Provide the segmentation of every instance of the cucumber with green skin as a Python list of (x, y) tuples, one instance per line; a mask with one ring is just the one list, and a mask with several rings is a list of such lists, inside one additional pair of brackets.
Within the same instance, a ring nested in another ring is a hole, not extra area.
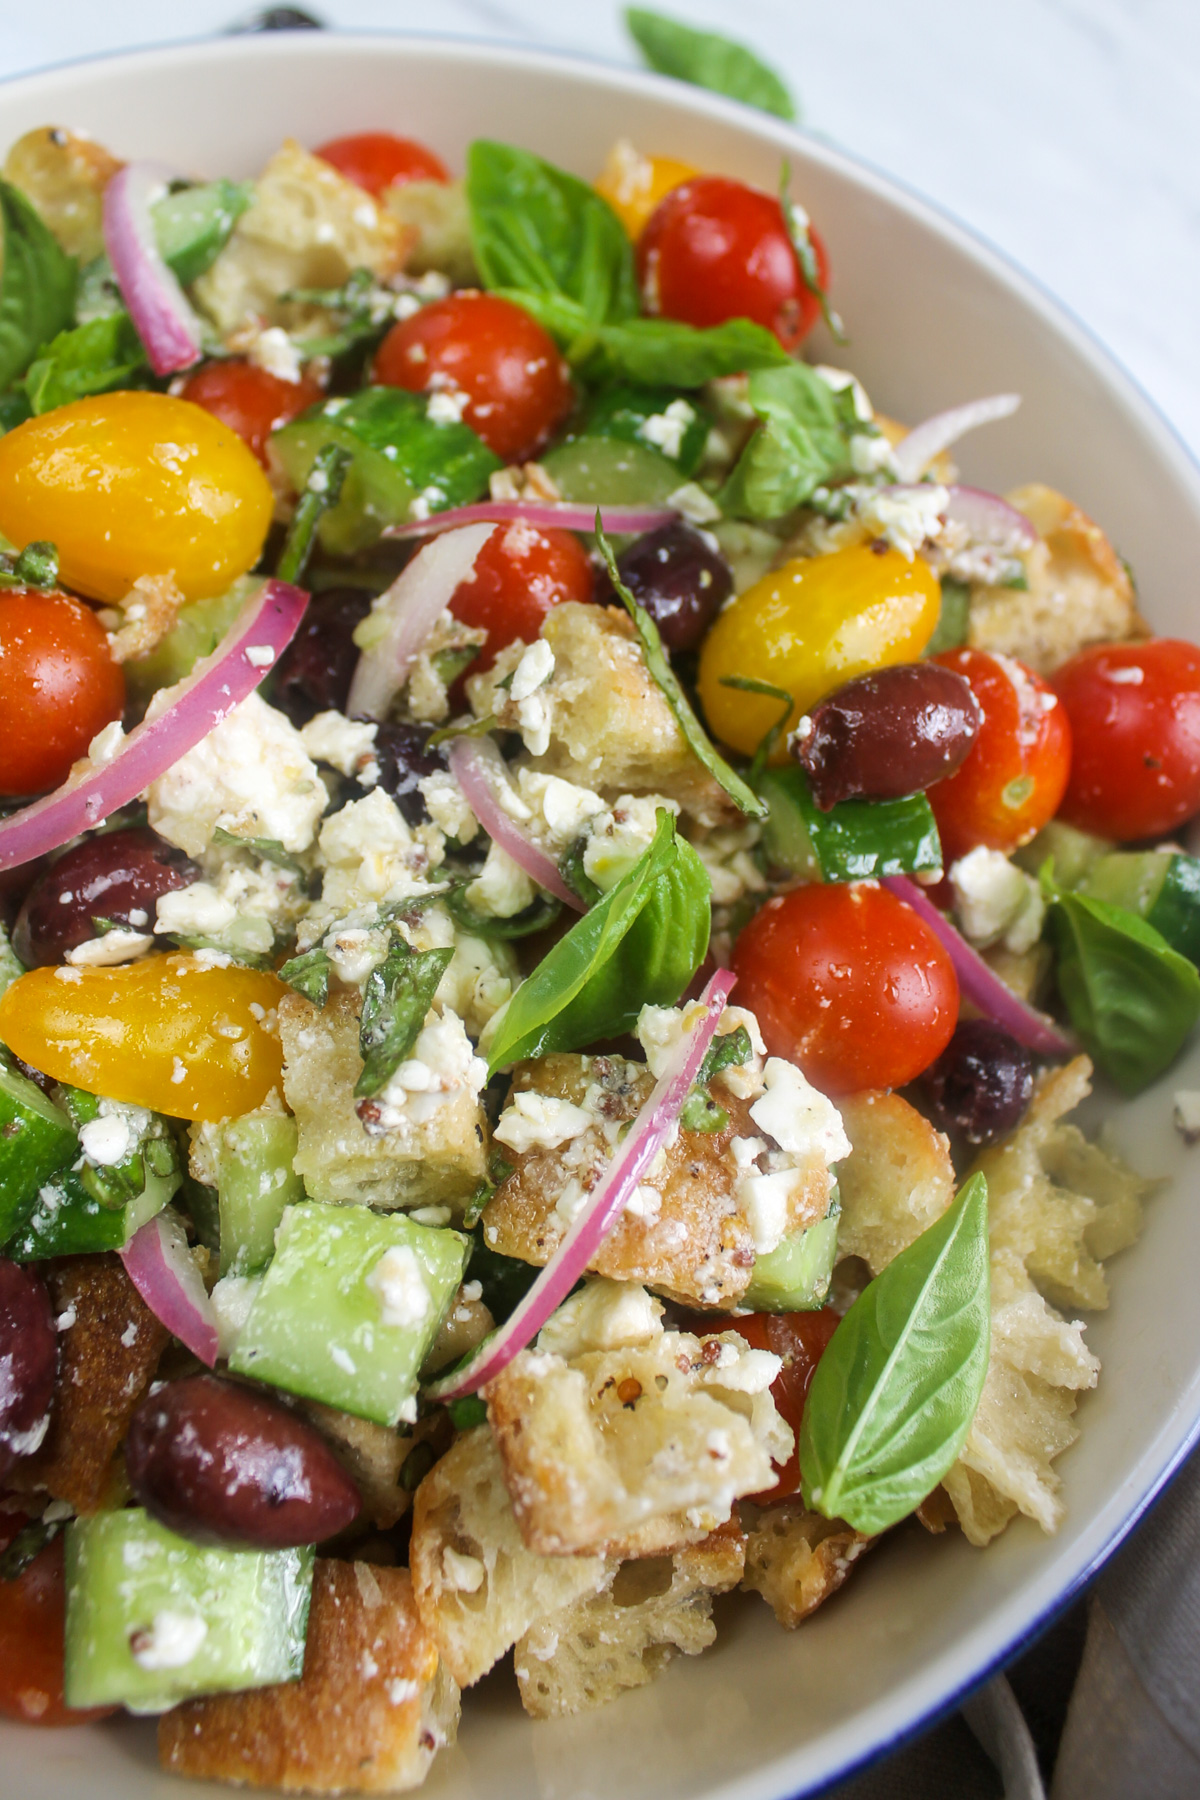
[(6, 1246), (4, 1253), (20, 1263), (67, 1255), (124, 1249), (137, 1230), (165, 1207), (180, 1186), (181, 1175), (177, 1166), (171, 1175), (158, 1175), (147, 1168), (143, 1190), (125, 1203), (116, 1207), (104, 1205), (85, 1185), (80, 1172), (68, 1168), (38, 1188), (33, 1207)]
[[(694, 476), (703, 456), (712, 420), (694, 397), (666, 387), (647, 388), (619, 385), (599, 390), (590, 400), (580, 435), (634, 444), (664, 457), (675, 466), (682, 478)], [(678, 419), (678, 451), (673, 451), (654, 439), (655, 424), (673, 404), (682, 409)]]
[(220, 1226), (220, 1274), (246, 1276), (264, 1269), (274, 1254), (275, 1233), (287, 1206), (305, 1199), (304, 1185), (292, 1166), (298, 1139), (295, 1119), (285, 1113), (253, 1113), (214, 1127), (213, 1159), (216, 1172)]
[(814, 802), (805, 772), (796, 765), (766, 770), (758, 779), (758, 788), (770, 811), (763, 827), (763, 849), (771, 865), (804, 879), (840, 882), (937, 871), (942, 868), (942, 854), (934, 816), (924, 793), (888, 800), (850, 799), (822, 812)]
[(39, 1190), (79, 1154), (77, 1134), (65, 1112), (46, 1096), (36, 1084), (0, 1062), (0, 1242), (6, 1241), (24, 1222), (35, 1203)]
[(784, 1238), (775, 1250), (757, 1258), (750, 1283), (740, 1302), (742, 1308), (757, 1312), (789, 1312), (821, 1309), (827, 1298), (837, 1251), (839, 1205), (835, 1194), (826, 1217), (803, 1231)]
[(1148, 852), (1115, 852), (1098, 857), (1090, 866), (1076, 890), (1084, 896), (1127, 908), (1159, 932), (1171, 948), (1200, 966), (1200, 859), (1167, 849)]
[(315, 1553), (312, 1547), (267, 1551), (204, 1546), (174, 1534), (137, 1507), (74, 1519), (66, 1533), (66, 1605), (64, 1689), (69, 1707), (123, 1704), (136, 1714), (159, 1713), (192, 1695), (250, 1689), (298, 1679), (302, 1672)]
[(681, 468), (657, 451), (639, 442), (625, 441), (614, 436), (582, 435), (555, 448), (539, 460), (564, 501), (575, 504), (653, 506), (664, 504), (681, 485), (683, 478)]
[(1057, 819), (1049, 821), (1030, 843), (1019, 848), (1013, 854), (1013, 860), (1028, 873), (1037, 877), (1049, 860), (1053, 865), (1053, 878), (1056, 884), (1073, 890), (1082, 883), (1091, 867), (1101, 858), (1116, 849), (1112, 842), (1082, 831)]

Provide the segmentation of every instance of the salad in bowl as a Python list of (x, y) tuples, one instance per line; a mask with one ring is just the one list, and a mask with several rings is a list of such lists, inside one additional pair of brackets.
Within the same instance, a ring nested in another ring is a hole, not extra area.
[(800, 201), (618, 141), (591, 185), (512, 143), (476, 140), (457, 180), (430, 148), (380, 129), (276, 153), (253, 182), (175, 177), (55, 125), (22, 136), (5, 162), (0, 300), (0, 889), (9, 923), (0, 944), (0, 1707), (36, 1725), (128, 1711), (158, 1715), (161, 1761), (182, 1775), (327, 1793), (415, 1787), (455, 1735), (463, 1695), (510, 1652), (523, 1707), (538, 1720), (599, 1707), (713, 1643), (733, 1590), (797, 1629), (902, 1521), (985, 1548), (1021, 1515), (1053, 1533), (1079, 1399), (1102, 1375), (1079, 1315), (1108, 1304), (1108, 1260), (1136, 1239), (1148, 1181), (1071, 1119), (1098, 1071), (1131, 1095), (1168, 1069), (1200, 1015), (1200, 865), (1174, 837), (1200, 808), (1200, 649), (1150, 634), (1129, 571), (1097, 522), (1037, 479), (1003, 497), (958, 482), (954, 444), (1015, 410), (1019, 395), (987, 395), (913, 425), (880, 414), (850, 368), (804, 360), (817, 321), (837, 336), (836, 273)]

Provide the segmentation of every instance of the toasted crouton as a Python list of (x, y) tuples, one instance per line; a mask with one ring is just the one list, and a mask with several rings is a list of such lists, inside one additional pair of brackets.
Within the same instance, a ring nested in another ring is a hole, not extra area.
[(695, 1656), (714, 1642), (716, 1631), (712, 1618), (712, 1596), (735, 1587), (743, 1571), (744, 1545), (740, 1533), (724, 1531), (667, 1556), (612, 1563), (608, 1583), (600, 1593), (583, 1598), (532, 1627), (515, 1645), (515, 1669), (525, 1711), (538, 1718), (566, 1715), (604, 1705), (625, 1690), (645, 1685), (657, 1677), (677, 1652)]
[(838, 1102), (853, 1153), (839, 1165), (839, 1186), (842, 1208), (838, 1237), (840, 1255), (862, 1257), (874, 1276), (946, 1210), (955, 1195), (955, 1176), (947, 1138), (897, 1094), (867, 1090)]
[(522, 1542), (505, 1484), (500, 1456), (489, 1427), (480, 1426), (460, 1438), (422, 1481), (414, 1500), (410, 1560), (416, 1603), (424, 1625), (438, 1646), (444, 1663), (461, 1687), (471, 1686), (534, 1624), (601, 1590), (610, 1572), (601, 1557), (549, 1557), (535, 1554)]
[(415, 1446), (413, 1436), (312, 1400), (300, 1401), (300, 1408), (329, 1442), (332, 1449), (352, 1476), (362, 1498), (364, 1515), (378, 1530), (390, 1530), (410, 1507), (412, 1495), (400, 1484), (401, 1469)]
[(159, 1760), (174, 1774), (252, 1786), (326, 1794), (349, 1792), (389, 1793), (416, 1787), (424, 1780), (436, 1751), (455, 1737), (460, 1709), (458, 1687), (439, 1661), (435, 1644), (418, 1617), (408, 1570), (321, 1560), (316, 1566), (303, 1673), (298, 1682), (189, 1701), (164, 1715), (159, 1724)]
[(9, 149), (3, 171), (4, 178), (25, 193), (65, 251), (87, 264), (104, 250), (102, 222), (104, 188), (123, 164), (93, 140), (60, 127), (41, 127), (25, 133)]
[(59, 1365), (48, 1433), (38, 1451), (18, 1462), (7, 1483), (20, 1493), (45, 1492), (83, 1514), (96, 1512), (111, 1502), (115, 1457), (133, 1414), (148, 1389), (170, 1334), (141, 1299), (115, 1254), (64, 1257), (43, 1266), (54, 1310), (60, 1321)]
[(791, 1630), (829, 1598), (844, 1582), (853, 1564), (874, 1541), (842, 1520), (831, 1521), (807, 1510), (799, 1495), (764, 1508), (748, 1505), (742, 1509), (746, 1532), (744, 1588), (759, 1592), (772, 1608), (779, 1623)]

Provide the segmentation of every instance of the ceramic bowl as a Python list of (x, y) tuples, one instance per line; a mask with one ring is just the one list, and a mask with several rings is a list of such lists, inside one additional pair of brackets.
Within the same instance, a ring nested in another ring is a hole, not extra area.
[[(1013, 389), (1025, 397), (1018, 415), (963, 445), (964, 479), (995, 489), (1038, 478), (1065, 491), (1103, 524), (1137, 573), (1144, 611), (1161, 632), (1196, 636), (1195, 572), (1200, 566), (1200, 476), (1169, 429), (1098, 345), (1035, 285), (961, 227), (866, 166), (771, 119), (656, 77), (542, 54), (442, 40), (300, 34), (218, 40), (58, 68), (0, 86), (0, 146), (47, 122), (85, 129), (124, 157), (150, 156), (199, 174), (251, 175), (287, 134), (310, 144), (359, 128), (390, 127), (428, 142), (455, 168), (474, 136), (508, 138), (592, 178), (615, 137), (775, 189), (783, 156), (829, 247), (850, 348), (815, 345), (822, 358), (852, 365), (881, 409), (910, 422), (971, 396)], [(1112, 1308), (1089, 1323), (1088, 1341), (1104, 1363), (1100, 1387), (1079, 1406), (1080, 1441), (1060, 1461), (1068, 1517), (1055, 1538), (1020, 1520), (983, 1553), (952, 1532), (934, 1540), (915, 1528), (897, 1531), (866, 1560), (842, 1594), (793, 1635), (782, 1632), (756, 1596), (721, 1604), (718, 1644), (700, 1659), (678, 1659), (661, 1679), (594, 1714), (536, 1725), (522, 1714), (510, 1675), (502, 1669), (467, 1696), (459, 1745), (436, 1761), (426, 1792), (444, 1800), (776, 1800), (813, 1791), (878, 1754), (952, 1704), (1047, 1621), (1110, 1552), (1185, 1454), (1200, 1421), (1200, 1211), (1195, 1162), (1170, 1126), (1171, 1090), (1200, 1084), (1200, 1054), (1133, 1104), (1094, 1103), (1138, 1167), (1169, 1179), (1148, 1206), (1144, 1238), (1111, 1266)], [(141, 1800), (184, 1791), (155, 1766), (152, 1724), (131, 1721), (47, 1734), (11, 1725), (0, 1732), (5, 1791), (24, 1800)]]

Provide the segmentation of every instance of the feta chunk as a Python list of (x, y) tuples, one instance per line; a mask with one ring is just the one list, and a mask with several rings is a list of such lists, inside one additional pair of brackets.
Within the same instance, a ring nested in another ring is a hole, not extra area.
[(111, 1167), (123, 1161), (137, 1145), (138, 1137), (127, 1118), (117, 1112), (85, 1122), (80, 1128), (79, 1135), (80, 1146), (87, 1162), (98, 1167)]
[(587, 1352), (615, 1349), (623, 1345), (647, 1341), (662, 1334), (663, 1304), (639, 1284), (591, 1276), (578, 1291), (567, 1299), (548, 1319), (537, 1339), (537, 1350), (555, 1353), (568, 1361)]
[(672, 460), (677, 460), (681, 454), (685, 435), (696, 419), (695, 408), (688, 402), (680, 398), (673, 401), (661, 413), (648, 416), (638, 427), (634, 435)]
[(558, 776), (522, 769), (517, 773), (517, 787), (528, 816), (549, 848), (555, 851), (565, 850), (585, 832), (590, 822), (608, 811), (607, 803), (594, 791)]
[(384, 1325), (412, 1329), (422, 1324), (430, 1314), (431, 1302), (422, 1267), (414, 1250), (408, 1245), (393, 1245), (387, 1249), (365, 1278), (365, 1284), (378, 1297), (381, 1307), (381, 1321)]
[(253, 339), (247, 350), (247, 359), (251, 364), (284, 381), (295, 384), (301, 380), (301, 363), (297, 348), (285, 330), (276, 325), (260, 331)]
[(581, 1135), (592, 1123), (591, 1115), (584, 1109), (566, 1100), (529, 1091), (522, 1091), (515, 1094), (501, 1116), (494, 1133), (495, 1138), (520, 1154), (534, 1148), (554, 1148)]
[(850, 1154), (851, 1146), (838, 1111), (831, 1101), (812, 1086), (796, 1066), (780, 1058), (772, 1057), (767, 1060), (764, 1071), (764, 1093), (750, 1106), (750, 1116), (756, 1125), (776, 1141), (783, 1150), (794, 1155), (806, 1157), (815, 1152), (830, 1166)]
[(635, 1028), (635, 1034), (645, 1052), (650, 1071), (657, 1081), (663, 1075), (678, 1044), (685, 1031), (691, 1030), (703, 1011), (698, 1002), (694, 1002), (682, 1009), (645, 1005), (641, 1008)]
[(148, 1671), (165, 1671), (184, 1667), (193, 1660), (208, 1633), (207, 1623), (201, 1615), (164, 1609), (155, 1614), (151, 1627), (135, 1632), (130, 1639), (130, 1653), (139, 1666)]
[(1017, 954), (1029, 949), (1040, 937), (1046, 906), (1038, 882), (1008, 860), (1001, 852), (979, 846), (952, 866), (949, 874), (955, 898), (955, 910), (964, 935), (973, 943), (986, 947), (1002, 940), (1007, 949)]
[(583, 858), (584, 872), (604, 892), (609, 891), (646, 851), (654, 837), (659, 809), (664, 808), (674, 816), (679, 816), (679, 802), (654, 794), (646, 796), (623, 795), (614, 804), (611, 810), (595, 818)]
[(316, 714), (301, 730), (300, 735), (306, 752), (314, 761), (326, 763), (348, 778), (354, 775), (372, 758), (378, 726), (372, 721), (350, 720), (334, 709)]
[(418, 779), (417, 785), (432, 820), (446, 836), (464, 844), (471, 842), (478, 833), (478, 823), (454, 776), (448, 772), (436, 771), (430, 775)]
[(155, 930), (162, 934), (176, 936), (211, 936), (219, 933), (233, 924), (238, 915), (236, 906), (208, 882), (200, 881), (162, 895), (157, 900)]
[(540, 638), (525, 650), (514, 672), (510, 686), (510, 698), (518, 703), (527, 699), (550, 678), (554, 670), (554, 656), (549, 644)]
[(869, 490), (859, 498), (858, 512), (863, 525), (871, 537), (881, 539), (904, 554), (909, 561), (927, 540), (937, 540), (942, 531), (943, 517), (949, 498), (947, 488), (933, 484), (921, 484), (898, 494)]
[(531, 879), (498, 842), (491, 842), (481, 874), (465, 889), (467, 902), (480, 914), (501, 918), (511, 917), (525, 910), (534, 901), (536, 889)]
[(461, 1019), (451, 1011), (429, 1017), (413, 1045), (410, 1055), (392, 1076), (373, 1109), (375, 1117), (367, 1129), (376, 1135), (427, 1123), (453, 1097), (466, 1087), (474, 1099), (487, 1081), (487, 1063), (475, 1054)]
[(322, 825), (318, 844), (323, 871), (322, 906), (328, 919), (338, 918), (367, 903), (421, 892), (427, 885), (426, 876), (444, 857), (439, 833), (433, 846), (427, 836), (412, 831), (392, 799), (381, 788), (374, 788), (361, 799), (348, 803)]
[(153, 946), (152, 935), (119, 927), (81, 943), (65, 953), (67, 962), (76, 967), (105, 967), (126, 963), (143, 954)]

